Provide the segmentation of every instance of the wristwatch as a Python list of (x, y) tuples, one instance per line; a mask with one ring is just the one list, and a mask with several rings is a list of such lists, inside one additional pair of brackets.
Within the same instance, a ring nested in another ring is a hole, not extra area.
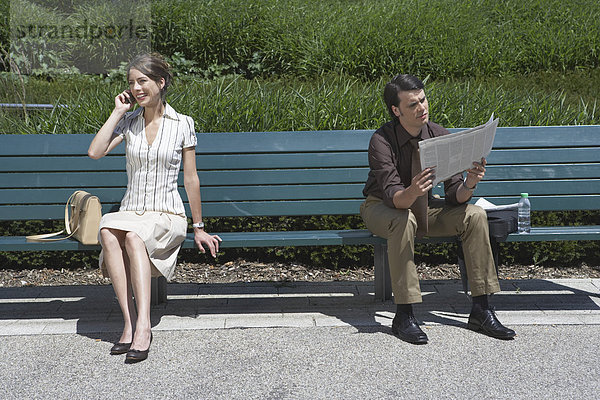
[(194, 228), (198, 228), (203, 229), (205, 225), (204, 222), (196, 222), (198, 223), (193, 223), (192, 226)]
[(464, 188), (470, 191), (474, 191), (476, 189), (477, 185), (477, 183), (473, 188), (469, 188), (466, 184), (466, 178), (465, 178), (462, 183), (462, 186), (466, 187)]

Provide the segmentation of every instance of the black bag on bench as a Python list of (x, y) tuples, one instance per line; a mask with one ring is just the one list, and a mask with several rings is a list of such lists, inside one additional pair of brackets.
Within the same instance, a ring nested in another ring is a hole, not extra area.
[(506, 240), (508, 234), (516, 232), (518, 228), (518, 211), (515, 207), (515, 209), (487, 211), (490, 239), (494, 239), (498, 242), (502, 242)]

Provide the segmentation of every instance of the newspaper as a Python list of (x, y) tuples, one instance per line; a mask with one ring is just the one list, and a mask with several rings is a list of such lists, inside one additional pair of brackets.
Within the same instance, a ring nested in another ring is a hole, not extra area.
[(434, 186), (456, 174), (471, 168), (474, 161), (479, 162), (482, 157), (487, 157), (491, 151), (494, 140), (496, 129), (498, 125), (498, 119), (493, 119), (493, 113), (487, 123), (476, 127), (455, 133), (434, 138), (426, 139), (419, 142), (419, 147), (422, 170), (428, 167), (435, 167), (435, 178), (433, 184)]
[(475, 205), (482, 207), (484, 210), (488, 211), (505, 210), (509, 210), (518, 209), (519, 203), (508, 204), (506, 205), (496, 205), (492, 203), (484, 198), (479, 198), (475, 203)]

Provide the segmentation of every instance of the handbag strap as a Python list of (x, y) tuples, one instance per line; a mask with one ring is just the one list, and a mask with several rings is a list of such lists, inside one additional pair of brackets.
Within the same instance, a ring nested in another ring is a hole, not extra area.
[(65, 229), (69, 237), (78, 229), (79, 225), (76, 228), (73, 232), (71, 232), (70, 225), (70, 221), (69, 210), (72, 204), (73, 200), (80, 191), (75, 191), (69, 198), (65, 206), (64, 218), (65, 222)]
[[(69, 238), (73, 236), (79, 228), (79, 223), (77, 226), (72, 232), (70, 228), (70, 223), (69, 210), (73, 201), (74, 197), (81, 191), (75, 191), (69, 198), (65, 206), (65, 228), (59, 232), (44, 234), (32, 235), (26, 236), (26, 240), (30, 242), (52, 242), (64, 240)], [(61, 234), (66, 231), (67, 236), (59, 238), (52, 238)]]

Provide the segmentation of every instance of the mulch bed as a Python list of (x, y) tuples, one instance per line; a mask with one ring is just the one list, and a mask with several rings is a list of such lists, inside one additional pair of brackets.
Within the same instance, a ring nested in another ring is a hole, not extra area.
[[(363, 267), (348, 269), (338, 269), (316, 268), (304, 265), (295, 264), (250, 262), (245, 260), (237, 260), (219, 264), (205, 264), (183, 263), (178, 265), (173, 283), (223, 283), (260, 281), (264, 282), (297, 281), (325, 282), (330, 281), (372, 281), (374, 277), (373, 267)], [(45, 268), (21, 270), (0, 269), (0, 287), (47, 286), (76, 285), (110, 285), (110, 280), (103, 277), (98, 269), (83, 268), (75, 269), (55, 269)], [(524, 266), (519, 265), (513, 266), (504, 265), (500, 267), (500, 279), (546, 279), (569, 278), (600, 278), (600, 268), (583, 264), (575, 267), (544, 267), (536, 265)], [(432, 265), (420, 264), (417, 269), (421, 279), (460, 279), (458, 266), (450, 264)]]

